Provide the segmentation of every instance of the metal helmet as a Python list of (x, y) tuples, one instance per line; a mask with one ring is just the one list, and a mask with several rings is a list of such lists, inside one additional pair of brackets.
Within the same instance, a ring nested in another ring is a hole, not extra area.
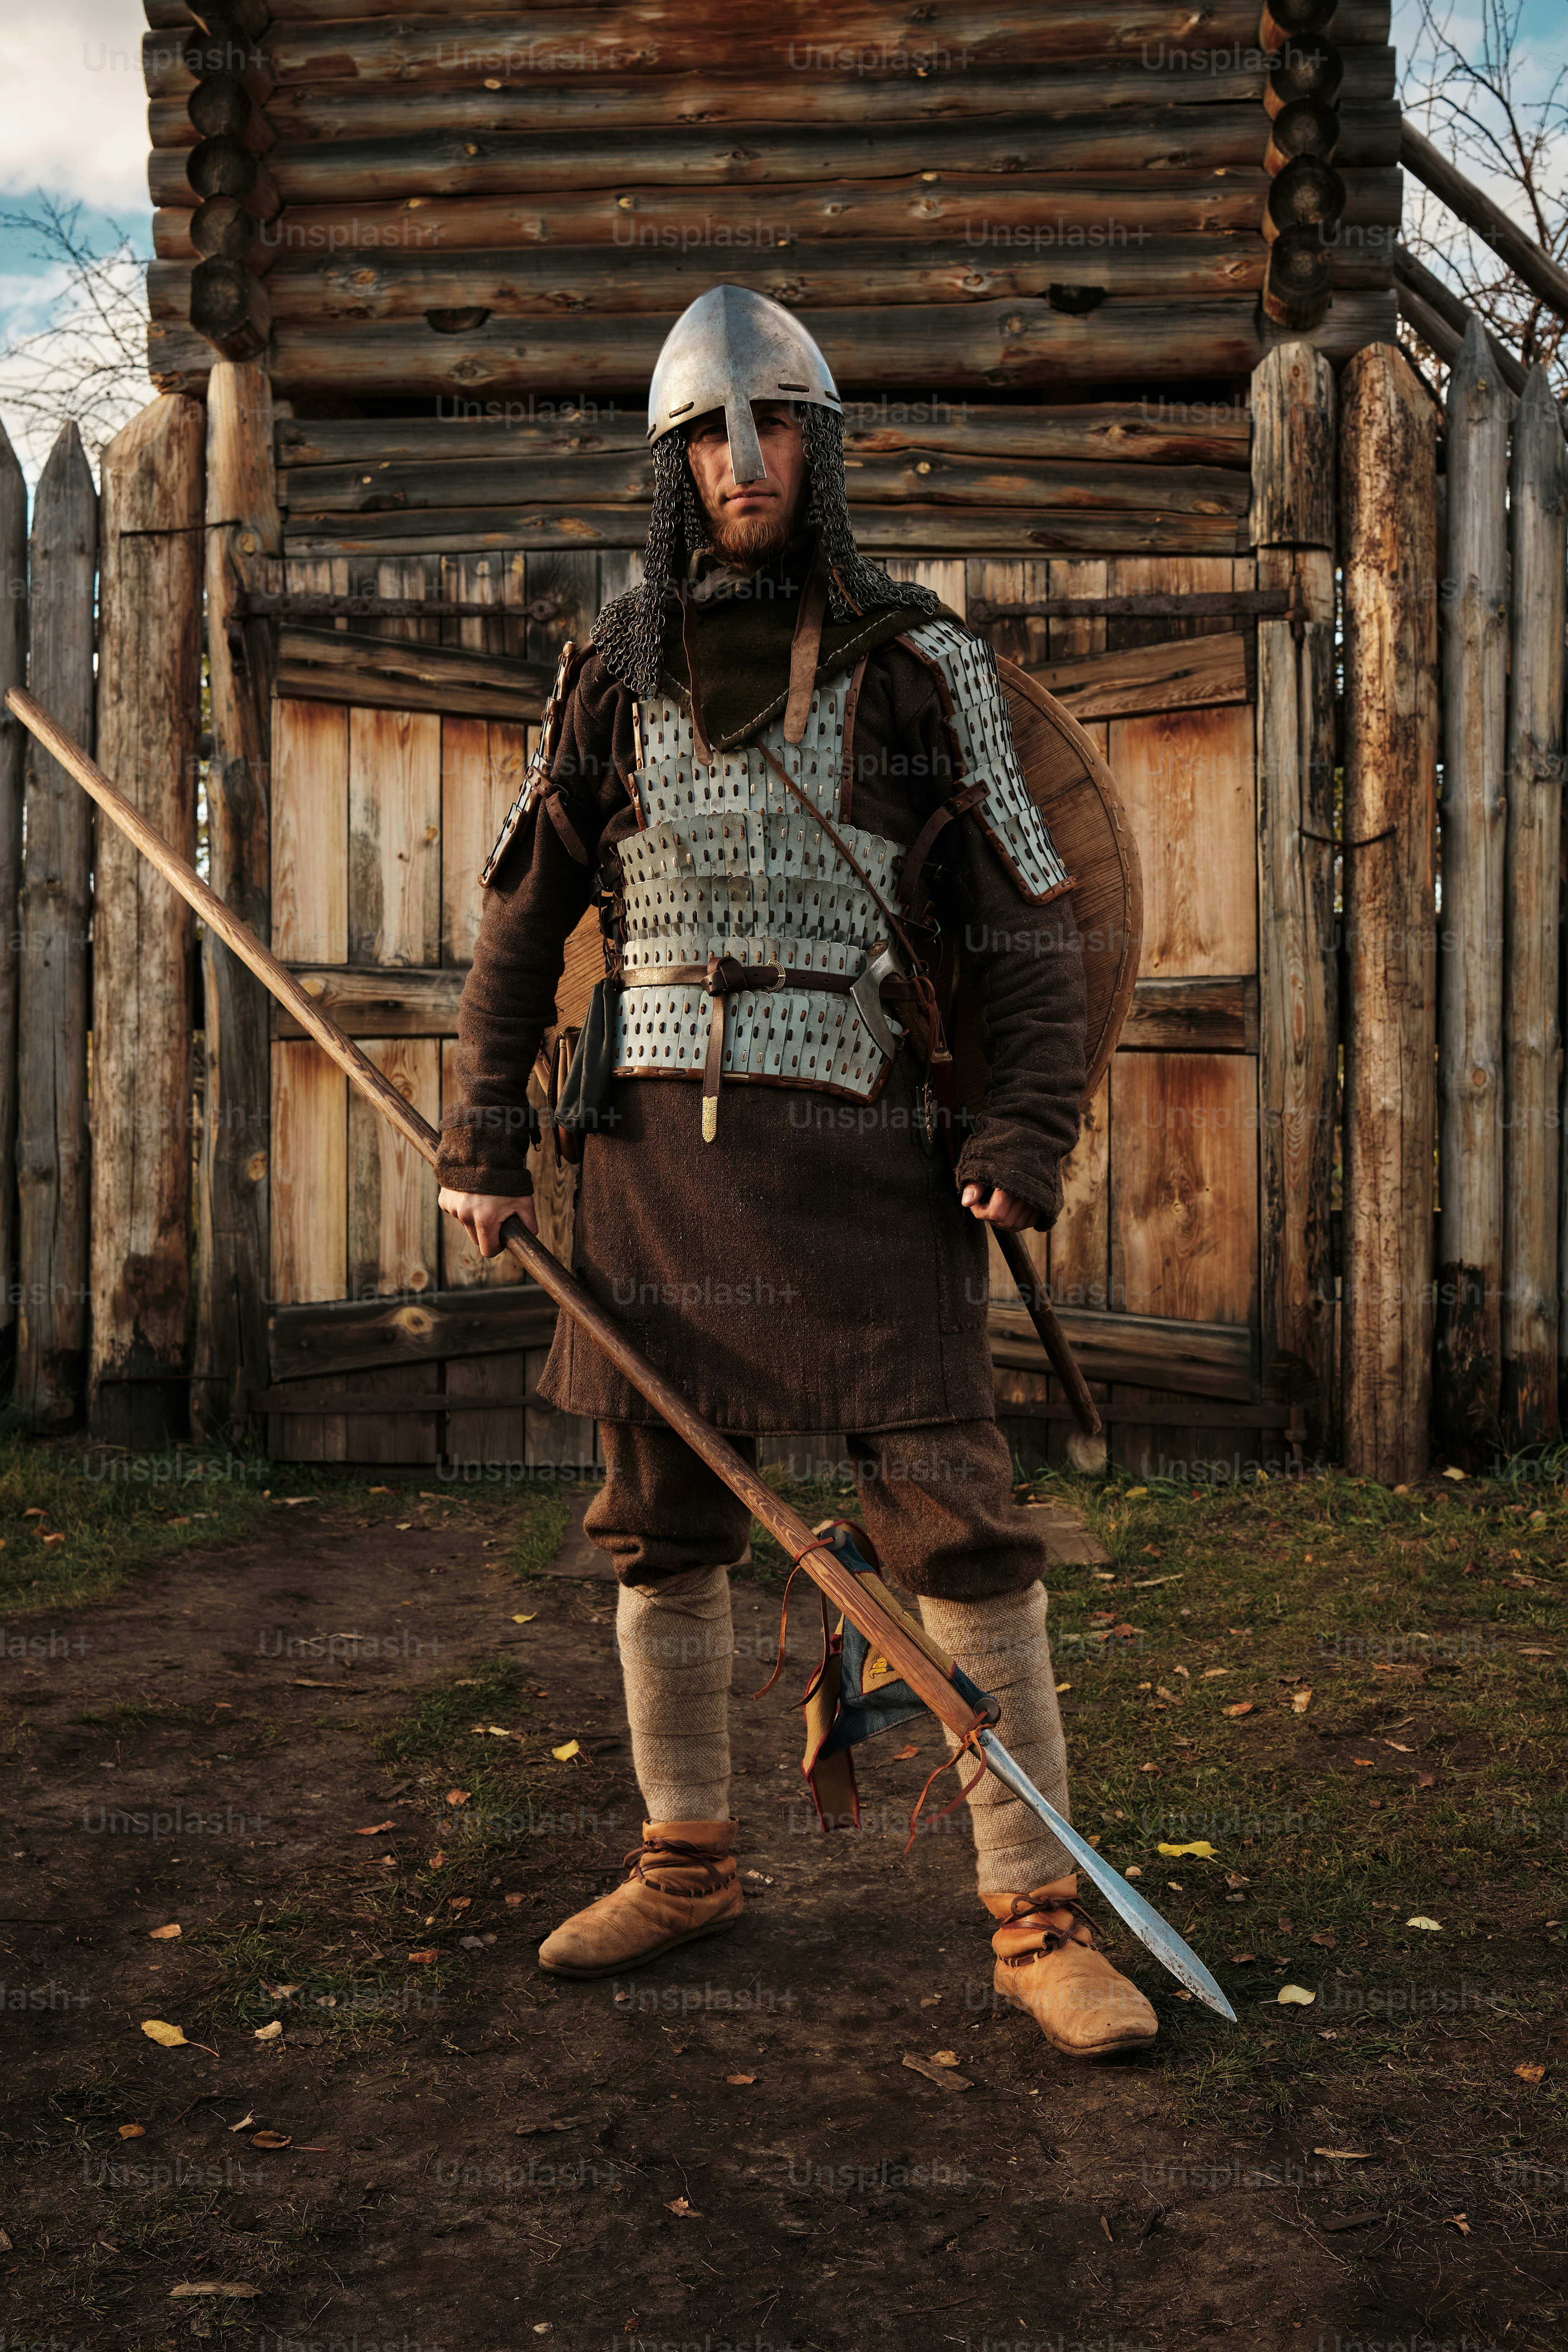
[(841, 403), (826, 360), (812, 337), (786, 309), (765, 296), (742, 287), (720, 283), (689, 305), (667, 337), (656, 363), (649, 392), (648, 440), (653, 445), (681, 424), (720, 408), (726, 414), (731, 471), (738, 484), (765, 478), (765, 467), (752, 414), (752, 402), (784, 398), (842, 415)]

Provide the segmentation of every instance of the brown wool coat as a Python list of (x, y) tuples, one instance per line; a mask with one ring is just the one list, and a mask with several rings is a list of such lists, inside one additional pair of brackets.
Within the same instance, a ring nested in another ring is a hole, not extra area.
[[(876, 1103), (863, 1106), (805, 1089), (724, 1080), (716, 1142), (703, 1145), (696, 1076), (615, 1081), (612, 1124), (585, 1138), (575, 1227), (574, 1272), (705, 1417), (731, 1432), (869, 1431), (990, 1419), (994, 1407), (986, 1323), (986, 1230), (959, 1206), (959, 1188), (972, 1180), (1027, 1198), (1047, 1227), (1061, 1207), (1061, 1162), (1078, 1139), (1086, 1014), (1080, 950), (1068, 898), (1031, 907), (976, 827), (949, 825), (937, 902), (945, 926), (962, 934), (983, 1004), (990, 1086), (954, 1171), (943, 1148), (928, 1157), (912, 1127), (919, 1079), (904, 1049)], [(446, 1111), (438, 1174), (448, 1188), (503, 1195), (530, 1192), (521, 1118), (528, 1075), (552, 1010), (564, 942), (590, 902), (599, 856), (636, 827), (630, 695), (590, 656), (570, 697), (548, 790), (523, 823), (486, 894), (479, 941), (458, 1014), (458, 1101)], [(919, 660), (895, 642), (868, 657), (855, 717), (850, 822), (908, 845), (953, 787), (934, 685)], [(541, 1391), (563, 1410), (604, 1421), (649, 1422), (655, 1413), (563, 1316)]]

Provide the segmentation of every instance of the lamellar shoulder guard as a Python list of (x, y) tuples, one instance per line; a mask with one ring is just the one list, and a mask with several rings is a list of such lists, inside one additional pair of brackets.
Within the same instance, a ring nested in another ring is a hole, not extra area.
[(985, 787), (969, 810), (1007, 867), (1023, 895), (1033, 904), (1043, 904), (1070, 888), (1071, 881), (1031, 794), (1016, 751), (1010, 720), (991, 644), (952, 623), (938, 617), (897, 639), (922, 662), (937, 684), (956, 778), (963, 784)]
[(559, 742), (564, 710), (580, 659), (576, 643), (568, 640), (563, 649), (554, 679), (544, 708), (537, 744), (526, 766), (521, 789), (508, 812), (496, 842), (479, 875), (481, 887), (489, 886), (508, 848), (551, 773)]

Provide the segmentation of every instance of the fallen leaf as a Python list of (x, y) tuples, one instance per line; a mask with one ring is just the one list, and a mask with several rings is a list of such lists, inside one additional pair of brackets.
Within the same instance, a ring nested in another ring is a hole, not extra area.
[(1463, 1481), (1468, 1475), (1462, 1468), (1456, 1466), (1449, 1466), (1443, 1471), (1442, 1475), (1448, 1480), (1457, 1481)]
[(303, 1989), (300, 1983), (270, 1983), (263, 1979), (258, 1981), (261, 1990), (275, 2004)]
[(1239, 1952), (1229, 1955), (1233, 1964), (1243, 1965), (1253, 1962), (1256, 1957), (1252, 1952)]
[(1356, 1757), (1352, 1759), (1352, 1764), (1361, 1768), (1371, 1768), (1374, 1765), (1375, 1759)]
[(285, 2147), (291, 2144), (291, 2136), (270, 2130), (261, 2130), (252, 2134), (251, 2146), (266, 2148), (275, 2148)]
[(1149, 1491), (1146, 1486), (1140, 1486), (1127, 1489), (1123, 1500), (1129, 1500), (1142, 1498), (1146, 1496)]
[(1454, 2226), (1463, 2236), (1472, 2233), (1465, 2213), (1458, 2213), (1444, 2219), (1447, 2226)]
[(1250, 1884), (1249, 1877), (1231, 1870), (1226, 1874), (1226, 1885), (1229, 1890), (1234, 1891), (1243, 1889)]
[(1418, 1776), (1417, 1788), (1422, 1789), (1430, 1789), (1436, 1786), (1436, 1772), (1423, 1772)]
[(1231, 1670), (1222, 1667), (1215, 1667), (1205, 1669), (1200, 1679), (1210, 1679), (1224, 1676)]
[(1383, 1744), (1389, 1748), (1404, 1754), (1408, 1754), (1414, 1752), (1408, 1745), (1389, 1739), (1385, 1739)]
[(24, 1519), (35, 1517), (44, 1517), (47, 1516), (47, 1511), (41, 1507), (28, 1507), (21, 1515)]
[(519, 1893), (509, 1893), (504, 1895), (503, 1899), (505, 1904), (509, 1906), (516, 1907), (521, 1905), (524, 1899), (523, 1895)]
[(575, 1738), (561, 1746), (553, 1748), (550, 1752), (556, 1760), (568, 1760), (581, 1752), (580, 1744)]
[(928, 2079), (939, 2084), (945, 2092), (963, 2093), (973, 2087), (972, 2080), (946, 2065), (940, 2065), (933, 2061), (906, 2053), (900, 2062), (904, 2067), (919, 2073)]
[(1442, 1932), (1442, 1922), (1423, 1915), (1415, 1915), (1405, 1922), (1405, 1926), (1410, 1928), (1431, 1932)]
[(255, 2123), (256, 2119), (253, 2112), (247, 2111), (246, 2115), (237, 2123), (227, 2127), (232, 2134), (247, 2129)]
[(283, 2029), (282, 2021), (275, 2019), (262, 2027), (254, 2030), (253, 2038), (261, 2041), (278, 2040), (282, 2036)]
[(468, 1896), (454, 1896), (447, 1899), (449, 1907), (458, 1911), (463, 1911), (470, 1906), (472, 1898)]
[(1537, 1645), (1521, 1645), (1519, 1654), (1530, 1657), (1552, 1657), (1556, 1654), (1552, 1649)]
[(1156, 1850), (1163, 1855), (1169, 1857), (1193, 1855), (1205, 1859), (1216, 1859), (1215, 1850), (1211, 1843), (1205, 1839), (1186, 1843), (1160, 1843)]
[(1313, 2155), (1339, 2161), (1368, 2160), (1373, 2152), (1342, 2147), (1320, 2147), (1312, 2148)]
[(732, 2084), (752, 2084), (757, 2080), (756, 2074), (733, 2074), (726, 2077), (727, 2083)]
[(438, 1870), (444, 1867), (446, 1858), (444, 1849), (438, 1848), (435, 1853), (427, 1858), (427, 1867), (433, 1870)]
[(520, 1624), (534, 1622), (539, 1612), (528, 1612), (512, 1615), (510, 1622)]
[(1235, 1718), (1243, 1717), (1253, 1711), (1254, 1702), (1240, 1702), (1225, 1707), (1221, 1710), (1226, 1717)]
[(1541, 2063), (1519, 2064), (1513, 2071), (1516, 2076), (1529, 2083), (1537, 2083), (1542, 2079), (1546, 2071), (1546, 2065)]
[(1313, 1991), (1288, 1982), (1281, 1986), (1276, 1997), (1278, 2005), (1291, 2005), (1309, 2006), (1314, 2003), (1317, 1996)]
[(171, 2299), (194, 2297), (224, 2296), (253, 2298), (261, 2292), (255, 2284), (235, 2282), (196, 2281), (181, 2283), (170, 2290)]
[(1131, 1879), (1142, 1878), (1142, 1873), (1141, 1865), (1131, 1865), (1123, 1874), (1126, 1878)]
[(426, 1948), (411, 1952), (406, 1956), (410, 1964), (427, 1964), (435, 1962), (438, 1956), (436, 1948)]
[(447, 1790), (446, 1794), (446, 1801), (448, 1805), (456, 1807), (468, 1803), (470, 1795), (469, 1791), (454, 1788)]
[(373, 1486), (367, 1491), (373, 1494), (391, 1494), (396, 1490), (389, 1486)]
[(918, 1756), (919, 1752), (918, 1746), (910, 1743), (895, 1754), (893, 1760), (908, 1760)]
[(1337, 1948), (1337, 1938), (1333, 1933), (1325, 1931), (1313, 1934), (1310, 1940), (1314, 1946), (1330, 1950)]
[(1142, 1773), (1158, 1777), (1162, 1769), (1158, 1765), (1152, 1762), (1145, 1762), (1138, 1768)]
[(192, 1523), (190, 1517), (185, 1515), (172, 1517), (164, 1523), (168, 1525), (186, 1525)]
[(703, 2218), (702, 2212), (691, 2206), (685, 2195), (671, 2200), (668, 2200), (664, 2209), (681, 2218)]
[(63, 1545), (67, 1539), (63, 1532), (50, 1532), (42, 1534), (41, 1540), (44, 1545), (51, 1547)]
[(950, 2050), (940, 2050), (931, 2054), (932, 2063), (946, 2067), (955, 2067), (958, 2063), (957, 2053)]
[[(146, 2136), (145, 2127), (137, 2123), (121, 2124), (118, 2128), (118, 2135), (123, 2139), (130, 2139)], [(1519, 2069), (1515, 2071), (1524, 2073), (1529, 2070)], [(1538, 2070), (1537, 2078), (1543, 2070)]]
[(171, 1923), (148, 1931), (150, 1939), (154, 1940), (166, 1940), (181, 1937), (183, 1931), (179, 1923)]
[(409, 1522), (395, 1523), (397, 1531), (409, 1531), (413, 1523)]
[(1073, 1687), (1070, 1681), (1056, 1684), (1056, 1691), (1058, 1696), (1069, 1692)]
[(154, 2019), (142, 2021), (142, 2030), (146, 2036), (163, 2047), (197, 2046), (203, 2045), (187, 2045), (187, 2038), (180, 2028), (165, 2021)]
[(1313, 1694), (1310, 1688), (1297, 1691), (1292, 1695), (1291, 1703), (1292, 1711), (1298, 1714), (1304, 1714), (1309, 1708)]

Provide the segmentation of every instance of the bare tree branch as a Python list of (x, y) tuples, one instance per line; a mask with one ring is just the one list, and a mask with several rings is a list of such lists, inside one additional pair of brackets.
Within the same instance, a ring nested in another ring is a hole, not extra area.
[(100, 246), (80, 227), (80, 205), (63, 204), (39, 192), (33, 210), (0, 213), (0, 229), (26, 239), (50, 264), (59, 290), (48, 325), (12, 338), (0, 351), (0, 404), (13, 427), (12, 436), (26, 457), (40, 465), (63, 424), (75, 420), (91, 459), (153, 394), (146, 365), (145, 255), (137, 252), (128, 237)]

